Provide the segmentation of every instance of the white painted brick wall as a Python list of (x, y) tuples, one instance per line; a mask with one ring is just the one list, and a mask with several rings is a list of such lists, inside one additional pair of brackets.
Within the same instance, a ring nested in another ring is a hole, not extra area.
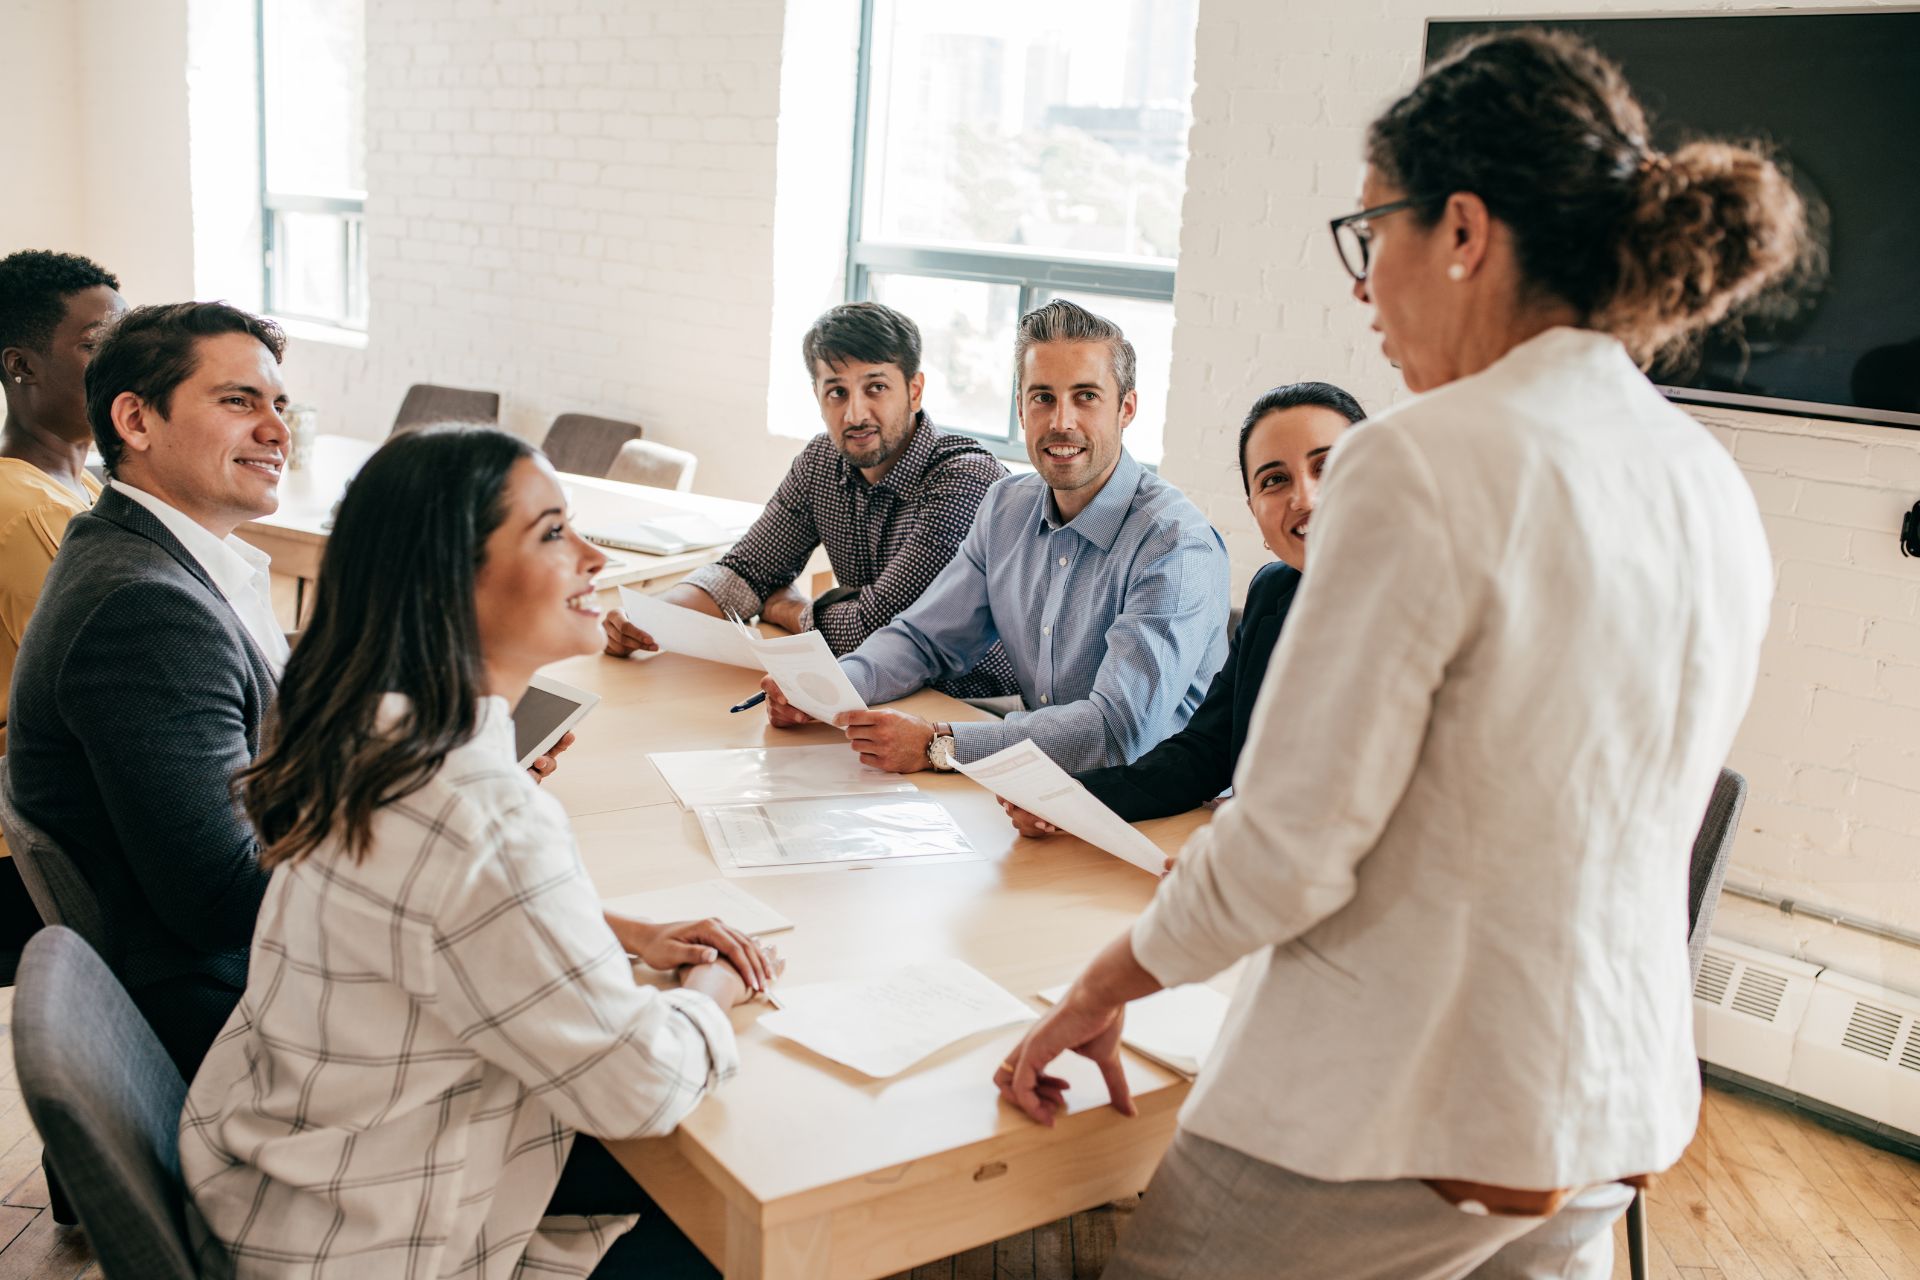
[[(1200, 10), (1193, 128), (1178, 280), (1166, 474), (1187, 489), (1227, 534), (1241, 585), (1265, 560), (1235, 472), (1234, 440), (1243, 409), (1262, 388), (1284, 381), (1318, 377), (1343, 384), (1376, 409), (1406, 394), (1383, 358), (1328, 239), (1326, 220), (1356, 208), (1364, 125), (1417, 75), (1425, 17), (1469, 15), (1475, 7), (1425, 0), (1209, 0)], [(1778, 570), (1778, 597), (1758, 691), (1731, 760), (1754, 784), (1736, 849), (1736, 877), (1911, 929), (1920, 927), (1920, 560), (1902, 559), (1896, 541), (1901, 515), (1920, 495), (1920, 433), (1719, 410), (1703, 415), (1748, 475), (1765, 516)], [(1920, 958), (1904, 949), (1749, 911), (1731, 899), (1722, 907), (1722, 928), (1920, 991)], [(1583, 13), (1645, 9), (1619, 0), (1514, 0), (1479, 12)]]
[(326, 429), (382, 437), (407, 386), (420, 380), (501, 391), (505, 425), (537, 441), (558, 412), (585, 411), (642, 422), (650, 437), (701, 455), (700, 490), (764, 498), (796, 447), (766, 432), (775, 158), (784, 0), (416, 0), (367, 6), (370, 329), (364, 349), (297, 337), (287, 367), (294, 395), (321, 408)]

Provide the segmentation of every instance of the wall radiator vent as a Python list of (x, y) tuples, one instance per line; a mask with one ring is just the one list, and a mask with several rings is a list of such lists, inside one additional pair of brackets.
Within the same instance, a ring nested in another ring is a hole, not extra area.
[(1900, 1035), (1903, 1020), (1900, 1014), (1892, 1010), (1879, 1007), (1863, 1000), (1855, 1003), (1841, 1040), (1843, 1046), (1883, 1062), (1891, 1059), (1894, 1046)]
[(1704, 952), (1699, 974), (1695, 982), (1693, 993), (1696, 999), (1711, 1005), (1721, 1005), (1735, 971), (1735, 960), (1709, 949)]
[(1788, 975), (1750, 964), (1744, 969), (1729, 1008), (1770, 1023), (1778, 1019), (1791, 979)]
[(1920, 999), (1829, 970), (1820, 972), (1795, 1044), (1787, 1085), (1795, 1092), (1905, 1133), (1920, 1134), (1920, 1021)]
[(1775, 1086), (1786, 1087), (1794, 1050), (1794, 1039), (1821, 971), (1815, 966), (1716, 936), (1709, 939), (1694, 988), (1696, 1047), (1699, 1058)]

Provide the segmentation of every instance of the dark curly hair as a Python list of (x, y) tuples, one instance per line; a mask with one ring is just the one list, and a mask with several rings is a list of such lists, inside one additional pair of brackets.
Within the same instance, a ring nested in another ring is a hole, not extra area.
[(1740, 311), (1774, 286), (1812, 268), (1818, 252), (1809, 233), (1810, 210), (1780, 165), (1757, 146), (1698, 140), (1665, 155), (1651, 145), (1647, 118), (1620, 69), (1583, 40), (1568, 33), (1528, 28), (1462, 41), (1369, 127), (1366, 158), (1378, 174), (1415, 200), (1413, 213), (1432, 225), (1453, 193), (1475, 193), (1513, 233), (1521, 271), (1533, 289), (1573, 306), (1587, 324), (1617, 336), (1643, 364), (1684, 347), (1694, 335)]
[(0, 349), (16, 347), (46, 352), (60, 323), (65, 318), (67, 297), (100, 285), (118, 291), (121, 284), (115, 275), (83, 256), (42, 250), (24, 250), (0, 259)]
[(837, 305), (819, 316), (803, 337), (802, 354), (811, 381), (819, 364), (836, 370), (848, 360), (875, 364), (890, 363), (899, 367), (904, 377), (910, 380), (920, 369), (922, 335), (914, 322), (902, 313), (877, 302), (867, 301)]
[(115, 475), (125, 447), (112, 419), (112, 406), (119, 395), (131, 391), (164, 417), (170, 413), (173, 390), (193, 375), (199, 364), (198, 340), (230, 333), (248, 334), (268, 349), (277, 363), (283, 359), (286, 341), (283, 331), (272, 321), (251, 314), (221, 301), (146, 305), (124, 313), (108, 330), (85, 371), (85, 388), (88, 420), (107, 475)]

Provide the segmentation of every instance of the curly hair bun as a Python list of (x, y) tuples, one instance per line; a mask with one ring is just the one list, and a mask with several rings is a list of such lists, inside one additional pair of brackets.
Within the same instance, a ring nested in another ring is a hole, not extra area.
[(1717, 141), (1687, 143), (1668, 156), (1655, 155), (1642, 167), (1638, 197), (1620, 231), (1618, 277), (1612, 295), (1593, 318), (1597, 326), (1621, 335), (1644, 359), (1684, 343), (1693, 333), (1721, 322), (1794, 273), (1808, 253), (1808, 209), (1783, 168), (1755, 147)]

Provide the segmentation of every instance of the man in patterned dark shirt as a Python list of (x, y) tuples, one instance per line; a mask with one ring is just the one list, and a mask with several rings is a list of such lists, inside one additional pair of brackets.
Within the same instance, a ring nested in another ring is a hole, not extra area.
[[(921, 406), (920, 334), (912, 319), (876, 302), (837, 305), (818, 319), (803, 338), (802, 353), (826, 429), (802, 450), (760, 518), (725, 556), (661, 595), (666, 602), (716, 616), (759, 617), (793, 632), (819, 629), (835, 656), (847, 654), (915, 601), (953, 557), (988, 489), (1008, 474), (990, 452), (973, 439), (940, 432)], [(971, 671), (935, 685), (958, 697), (984, 699), (1019, 693), (1011, 662), (997, 643)], [(617, 657), (657, 647), (651, 638), (615, 609), (606, 618), (607, 652)], [(795, 584), (815, 547), (823, 545), (839, 585), (812, 600)]]

